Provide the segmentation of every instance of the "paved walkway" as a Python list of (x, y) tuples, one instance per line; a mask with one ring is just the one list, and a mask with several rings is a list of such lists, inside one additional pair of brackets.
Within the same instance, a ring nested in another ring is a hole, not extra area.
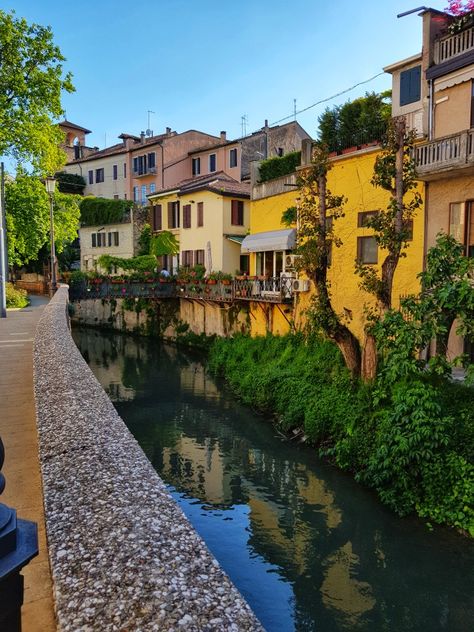
[(51, 577), (46, 542), (41, 478), (40, 474), (33, 388), (33, 340), (38, 321), (49, 299), (32, 296), (32, 305), (22, 310), (9, 310), (6, 319), (0, 319), (0, 432), (5, 448), (5, 463), (2, 471), (6, 479), (6, 487), (0, 501), (17, 509), (19, 517), (37, 522), (39, 535), (39, 555), (24, 568), (25, 585), (24, 604), (22, 610), (22, 632), (54, 632), (56, 628), (53, 606)]

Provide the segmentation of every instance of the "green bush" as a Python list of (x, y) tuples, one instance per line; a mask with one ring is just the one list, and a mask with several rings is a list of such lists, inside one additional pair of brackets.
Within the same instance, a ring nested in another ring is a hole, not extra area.
[(301, 163), (301, 151), (291, 152), (281, 157), (274, 157), (261, 161), (259, 169), (259, 181), (263, 182), (286, 175), (293, 174)]
[(353, 472), (358, 480), (375, 489), (383, 502), (400, 515), (415, 513), (434, 522), (451, 525), (474, 535), (474, 389), (427, 373), (397, 380), (388, 387), (385, 377), (372, 386), (353, 380), (345, 367), (338, 349), (333, 344), (315, 337), (307, 339), (300, 335), (251, 337), (240, 335), (230, 339), (217, 338), (209, 352), (209, 368), (213, 374), (225, 377), (233, 391), (247, 404), (275, 416), (282, 430), (301, 428), (310, 442), (317, 447), (321, 455), (331, 459), (338, 467)]
[(27, 292), (22, 289), (15, 288), (12, 283), (6, 283), (6, 308), (21, 308), (26, 307), (29, 303), (27, 296)]
[(86, 226), (93, 226), (105, 224), (112, 224), (121, 222), (134, 204), (129, 200), (121, 200), (91, 197), (85, 197), (80, 204), (80, 217), (81, 225)]

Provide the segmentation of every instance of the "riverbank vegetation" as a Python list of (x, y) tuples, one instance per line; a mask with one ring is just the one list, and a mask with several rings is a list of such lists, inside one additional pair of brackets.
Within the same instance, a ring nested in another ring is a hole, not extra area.
[(302, 430), (308, 442), (317, 447), (320, 454), (342, 469), (352, 472), (357, 480), (375, 490), (382, 501), (401, 516), (415, 513), (428, 521), (453, 526), (474, 537), (474, 390), (468, 386), (453, 382), (440, 375), (435, 367), (429, 370), (416, 368), (403, 376), (401, 370), (397, 376), (387, 360), (376, 381), (369, 384), (351, 376), (336, 345), (318, 336), (292, 335), (255, 338), (240, 336), (228, 339), (217, 338), (210, 350), (209, 364), (212, 374), (223, 376), (242, 401), (264, 412), (274, 414), (278, 427), (291, 435), (293, 430)]
[(26, 290), (15, 288), (12, 283), (6, 283), (6, 308), (25, 308), (29, 303)]

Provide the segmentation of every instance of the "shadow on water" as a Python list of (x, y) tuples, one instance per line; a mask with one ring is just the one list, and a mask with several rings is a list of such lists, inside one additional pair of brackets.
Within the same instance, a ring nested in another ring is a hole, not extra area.
[(416, 519), (399, 519), (381, 506), (371, 492), (356, 484), (350, 477), (321, 462), (310, 448), (291, 445), (278, 439), (270, 423), (238, 403), (220, 382), (209, 377), (200, 359), (154, 341), (77, 328), (73, 333), (76, 343), (120, 414), (192, 523), (245, 597), (268, 631), (298, 630), (311, 631), (442, 631), (472, 632), (474, 617), (474, 547), (471, 541), (444, 529), (430, 530)]

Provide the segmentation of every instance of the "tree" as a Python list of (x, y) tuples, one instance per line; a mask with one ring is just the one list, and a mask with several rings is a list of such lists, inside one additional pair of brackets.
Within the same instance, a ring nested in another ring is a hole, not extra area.
[[(42, 247), (49, 242), (50, 220), (50, 202), (43, 183), (38, 178), (26, 174), (20, 170), (15, 180), (7, 183), (5, 194), (9, 261), (12, 266), (21, 266), (37, 258)], [(77, 237), (80, 213), (79, 208), (79, 196), (67, 194), (56, 191), (54, 195), (54, 222), (56, 251), (61, 253), (66, 244), (73, 242)]]
[(63, 193), (70, 193), (79, 195), (83, 195), (86, 184), (84, 177), (78, 174), (74, 174), (63, 172), (58, 172), (55, 176), (57, 183), (59, 191)]
[[(379, 210), (375, 216), (367, 222), (369, 227), (374, 229), (374, 236), (378, 245), (387, 251), (380, 273), (371, 266), (367, 266), (356, 262), (356, 269), (361, 277), (361, 288), (374, 295), (377, 301), (377, 309), (371, 318), (372, 322), (391, 308), (394, 275), (400, 259), (406, 255), (405, 250), (408, 244), (412, 219), (422, 202), (420, 194), (414, 190), (416, 186), (416, 172), (412, 153), (414, 138), (413, 133), (407, 133), (404, 116), (392, 120), (388, 128), (386, 141), (382, 152), (376, 159), (372, 184), (382, 188), (390, 193), (390, 200), (386, 210)], [(364, 350), (362, 372), (365, 379), (373, 379), (376, 373), (377, 357), (376, 343), (369, 326)]]
[(382, 140), (391, 113), (390, 98), (392, 94), (388, 91), (379, 94), (367, 92), (365, 96), (346, 103), (344, 105), (326, 109), (318, 119), (319, 127), (319, 140), (326, 145), (329, 151), (338, 151), (351, 146), (355, 146), (365, 143)]
[[(332, 305), (328, 272), (331, 249), (341, 244), (334, 231), (334, 223), (343, 213), (342, 209), (345, 199), (341, 196), (333, 196), (327, 188), (327, 174), (331, 166), (328, 157), (327, 151), (321, 146), (317, 146), (313, 149), (312, 164), (302, 171), (298, 179), (299, 195), (297, 211), (299, 224), (297, 253), (302, 257), (299, 265), (314, 282), (316, 289), (308, 315), (312, 327), (321, 332), (337, 344), (351, 373), (356, 376), (360, 371), (360, 349), (357, 339), (343, 322), (341, 316), (336, 313)], [(293, 209), (289, 209), (284, 215), (286, 219), (291, 221)]]
[(14, 160), (30, 163), (36, 171), (53, 175), (65, 160), (65, 155), (59, 146), (64, 139), (61, 130), (52, 122), (64, 114), (61, 105), (61, 91), (73, 92), (70, 72), (63, 76), (62, 63), (65, 59), (53, 41), (52, 29), (34, 23), (30, 25), (24, 18), (16, 18), (14, 12), (8, 13), (0, 11), (0, 155), (11, 156)]

